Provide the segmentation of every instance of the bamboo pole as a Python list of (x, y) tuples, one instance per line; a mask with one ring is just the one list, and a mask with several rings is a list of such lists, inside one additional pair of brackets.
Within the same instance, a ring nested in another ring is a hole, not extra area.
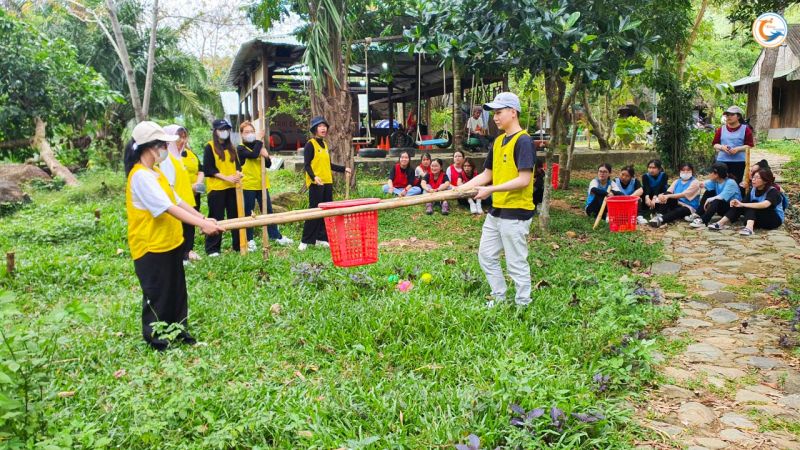
[(748, 147), (746, 150), (746, 161), (745, 170), (743, 176), (745, 184), (745, 190), (749, 190), (751, 185), (751, 176), (750, 172), (751, 168), (751, 149)]
[(6, 272), (8, 276), (12, 276), (14, 275), (15, 267), (15, 252), (11, 251), (6, 253)]
[[(608, 195), (607, 194), (602, 203), (601, 208), (595, 221), (593, 225), (593, 230), (596, 229), (602, 219), (602, 216), (605, 211), (607, 204)], [(609, 185), (607, 189), (607, 193), (610, 192), (611, 188), (611, 180), (609, 180)]]
[[(267, 214), (267, 198), (266, 179), (267, 175), (266, 164), (266, 157), (260, 157), (261, 169), (261, 214)], [(266, 225), (262, 227), (262, 253), (264, 260), (267, 260), (269, 256), (269, 243), (268, 228)], [(264, 145), (268, 145), (266, 140)]]
[[(243, 190), (241, 183), (237, 183), (235, 187), (237, 210), (237, 216), (240, 218), (244, 217)], [(246, 255), (248, 250), (247, 243), (246, 231), (244, 229), (240, 229), (239, 234), (240, 255)]]
[(409, 197), (403, 197), (383, 200), (379, 203), (343, 208), (323, 210), (319, 208), (304, 210), (298, 210), (275, 214), (263, 215), (247, 218), (243, 220), (227, 220), (219, 221), (218, 225), (227, 230), (241, 229), (274, 224), (275, 225), (323, 218), (328, 217), (364, 212), (385, 210), (424, 204), (431, 202), (438, 202), (473, 197), (478, 190), (451, 190)]

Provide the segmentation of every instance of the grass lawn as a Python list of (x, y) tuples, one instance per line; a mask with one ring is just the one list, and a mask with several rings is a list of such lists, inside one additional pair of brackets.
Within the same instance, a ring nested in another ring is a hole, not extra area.
[[(540, 282), (532, 305), (521, 310), (510, 303), (490, 310), (483, 306), (489, 291), (475, 257), (482, 221), (459, 209), (449, 217), (424, 215), (422, 206), (380, 213), (380, 241), (398, 243), (416, 237), (416, 244), (382, 246), (378, 264), (354, 269), (335, 269), (325, 249), (275, 248), (266, 263), (258, 252), (242, 257), (229, 251), (215, 259), (205, 258), (187, 268), (191, 331), (203, 344), (155, 354), (141, 340), (140, 308), (141, 294), (127, 247), (122, 173), (92, 172), (82, 175), (82, 187), (53, 191), (38, 187), (32, 203), (0, 220), (0, 250), (17, 252), (17, 275), (1, 277), (3, 332), (0, 355), (0, 444), (10, 447), (233, 448), (452, 448), (474, 432), (486, 448), (626, 448), (638, 434), (627, 402), (655, 376), (650, 367), (653, 331), (675, 316), (677, 309), (654, 304), (647, 292), (633, 293), (642, 270), (660, 257), (661, 248), (639, 233), (592, 232), (589, 219), (565, 207), (553, 211), (553, 233), (543, 237), (537, 226), (529, 241), (533, 283)], [(300, 177), (283, 171), (273, 176), (274, 192), (296, 188)], [(400, 293), (386, 277), (395, 274), (415, 282), (413, 291)], [(362, 180), (357, 196), (378, 196), (380, 188), (374, 180)], [(512, 404), (534, 411), (520, 428), (510, 423), (518, 414)], [(299, 242), (300, 223), (282, 227), (282, 232)], [(430, 285), (417, 281), (424, 271), (434, 276)], [(95, 224), (94, 209), (103, 212)]]

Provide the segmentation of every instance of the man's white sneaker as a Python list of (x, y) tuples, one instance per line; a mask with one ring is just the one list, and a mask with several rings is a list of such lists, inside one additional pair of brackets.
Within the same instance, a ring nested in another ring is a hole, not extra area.
[(254, 252), (258, 249), (254, 240), (250, 240), (249, 242), (248, 240), (248, 251), (250, 252)]
[(330, 248), (330, 244), (326, 241), (317, 240), (315, 244), (315, 245), (327, 248)]
[(220, 255), (220, 253), (218, 252), (214, 252), (209, 254), (208, 253), (208, 257), (219, 257)]
[(285, 246), (293, 244), (294, 242), (293, 240), (287, 237), (283, 237), (281, 238), (276, 240), (275, 242), (280, 245)]
[(640, 225), (645, 225), (649, 222), (642, 216), (638, 216), (637, 219), (637, 223)]
[(692, 222), (695, 220), (700, 218), (699, 214), (693, 213), (688, 216), (685, 216), (685, 220), (688, 222)]
[(304, 243), (300, 243), (298, 247), (298, 250), (301, 251), (305, 251), (307, 249), (308, 245), (309, 244)]
[(690, 224), (691, 227), (694, 228), (702, 228), (706, 227), (706, 226), (700, 218), (695, 218)]

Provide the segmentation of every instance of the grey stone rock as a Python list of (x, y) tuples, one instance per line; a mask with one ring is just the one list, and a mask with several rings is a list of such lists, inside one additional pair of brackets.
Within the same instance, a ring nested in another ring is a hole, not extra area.
[(745, 364), (754, 367), (767, 370), (772, 369), (776, 367), (783, 366), (782, 362), (774, 358), (754, 356), (751, 356), (744, 359)]
[(754, 430), (758, 427), (751, 421), (745, 417), (731, 412), (727, 412), (720, 418), (720, 422), (725, 425), (730, 427), (748, 430)]
[(725, 378), (733, 380), (746, 376), (746, 372), (737, 368), (723, 367), (711, 365), (698, 365), (697, 369), (711, 375), (716, 375), (721, 376)]
[(778, 400), (778, 404), (791, 408), (795, 410), (800, 410), (800, 394), (791, 394), (793, 395), (788, 395)]
[(745, 389), (741, 389), (737, 391), (735, 398), (735, 402), (743, 404), (748, 403), (761, 403), (770, 404), (772, 403), (772, 399), (764, 394), (758, 393)]
[(681, 382), (689, 380), (695, 378), (694, 374), (690, 372), (680, 368), (670, 366), (663, 369), (663, 372), (666, 377)]
[(732, 310), (735, 310), (743, 312), (750, 312), (754, 310), (754, 309), (753, 305), (746, 303), (736, 302), (733, 302), (729, 303), (725, 303), (724, 306)]
[(738, 342), (735, 338), (727, 336), (712, 336), (702, 340), (701, 342), (715, 346), (721, 349), (733, 349), (738, 346)]
[(695, 438), (695, 442), (700, 445), (706, 448), (713, 450), (718, 450), (727, 448), (730, 445), (726, 442), (716, 438), (703, 437)]
[(716, 416), (711, 408), (697, 402), (688, 402), (680, 406), (678, 413), (679, 420), (685, 425), (692, 427), (704, 426), (712, 423), (716, 420)]
[(730, 442), (741, 444), (747, 443), (753, 440), (746, 434), (734, 428), (728, 428), (723, 430), (719, 432), (719, 437), (724, 440)]
[(770, 404), (766, 405), (762, 404), (757, 404), (755, 405), (749, 405), (745, 408), (749, 410), (754, 410), (764, 415), (777, 419), (788, 421), (797, 421), (800, 417), (794, 410), (788, 410), (779, 406)]
[(674, 438), (684, 432), (684, 429), (680, 427), (666, 423), (658, 421), (650, 421), (650, 425), (657, 430), (663, 432), (669, 436)]
[(703, 343), (689, 345), (685, 353), (687, 359), (694, 362), (711, 362), (719, 360), (723, 356), (723, 352), (715, 346)]
[(706, 303), (694, 301), (689, 301), (686, 305), (691, 308), (698, 310), (705, 310), (712, 309), (710, 305)]
[(711, 280), (704, 280), (700, 282), (700, 286), (705, 290), (710, 291), (719, 291), (728, 286), (723, 283), (717, 281)]
[(730, 302), (736, 300), (736, 294), (731, 292), (725, 291), (716, 291), (705, 297), (709, 299), (719, 303)]
[(754, 347), (740, 347), (735, 350), (736, 354), (753, 355), (758, 354), (759, 352), (758, 348)]
[(710, 327), (713, 325), (709, 322), (698, 319), (688, 318), (682, 318), (677, 321), (678, 326), (686, 328), (697, 328)]
[(651, 267), (651, 273), (655, 275), (664, 275), (677, 274), (681, 268), (681, 264), (676, 263), (672, 262), (663, 261), (655, 264)]
[(694, 398), (695, 396), (692, 392), (687, 389), (677, 386), (669, 384), (664, 384), (659, 389), (659, 396), (671, 400), (689, 400)]
[(714, 322), (724, 324), (730, 323), (738, 320), (738, 315), (735, 313), (725, 308), (714, 308), (707, 312), (706, 316), (713, 320)]

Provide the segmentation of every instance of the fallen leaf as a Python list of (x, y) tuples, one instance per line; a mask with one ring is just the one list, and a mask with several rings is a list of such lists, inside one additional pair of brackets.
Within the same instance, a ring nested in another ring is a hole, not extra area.
[(297, 435), (301, 437), (307, 438), (311, 438), (313, 437), (313, 433), (310, 431), (306, 430), (302, 430), (297, 432)]
[(116, 255), (119, 255), (123, 253), (124, 251), (123, 249), (119, 248), (117, 248), (116, 251)]
[(535, 284), (534, 289), (538, 290), (539, 289), (550, 286), (549, 282), (548, 282), (545, 280), (540, 280)]
[(197, 427), (197, 431), (202, 434), (206, 433), (208, 429), (208, 425), (207, 424), (203, 424)]
[(578, 236), (576, 232), (572, 231), (568, 231), (564, 234), (566, 234), (566, 236), (572, 239), (576, 238)]
[(454, 265), (456, 264), (456, 260), (452, 258), (446, 258), (444, 261), (445, 264), (448, 265)]
[(306, 381), (306, 379), (304, 375), (299, 371), (294, 371), (294, 375), (302, 380), (302, 381)]
[(551, 246), (553, 250), (559, 250), (560, 248), (560, 246), (558, 244), (554, 243), (552, 243)]
[(777, 383), (761, 382), (761, 384), (776, 390), (780, 389)]
[(274, 303), (276, 304), (272, 304), (270, 308), (270, 313), (274, 316), (276, 316), (280, 314), (282, 310), (282, 306), (278, 303)]
[(61, 392), (60, 392), (56, 395), (60, 398), (67, 398), (72, 397), (75, 395), (75, 391), (63, 391)]
[(114, 372), (113, 376), (118, 379), (126, 375), (126, 371), (123, 367), (123, 369), (120, 369)]

